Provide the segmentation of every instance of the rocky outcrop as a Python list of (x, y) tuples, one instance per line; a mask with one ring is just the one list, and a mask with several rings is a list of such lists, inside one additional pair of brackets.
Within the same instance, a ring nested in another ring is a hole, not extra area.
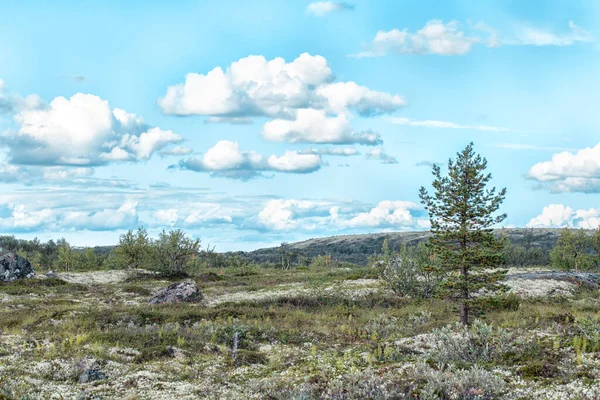
[(527, 271), (514, 273), (507, 275), (504, 283), (509, 287), (512, 292), (522, 297), (539, 297), (556, 296), (569, 297), (573, 295), (577, 288), (583, 287), (594, 290), (600, 289), (600, 274), (587, 272), (565, 271)]
[(564, 271), (545, 271), (543, 272), (529, 272), (512, 274), (507, 277), (513, 280), (522, 279), (528, 280), (537, 279), (551, 280), (568, 282), (578, 286), (586, 287), (592, 289), (600, 289), (600, 274), (588, 272)]
[(0, 256), (0, 281), (9, 282), (19, 279), (35, 277), (34, 269), (28, 260), (21, 256), (13, 253), (8, 253)]
[(185, 281), (172, 284), (166, 288), (159, 291), (150, 299), (149, 304), (177, 303), (180, 302), (200, 302), (203, 297), (196, 284), (190, 281)]

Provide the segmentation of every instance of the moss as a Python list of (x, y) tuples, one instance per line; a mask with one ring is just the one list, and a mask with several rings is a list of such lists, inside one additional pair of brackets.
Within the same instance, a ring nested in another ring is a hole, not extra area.
[(541, 360), (543, 361), (532, 361), (520, 368), (518, 372), (521, 377), (527, 379), (547, 378), (551, 378), (555, 377), (559, 374), (559, 370), (557, 365), (548, 362)]
[(24, 279), (11, 282), (0, 282), (0, 293), (3, 293), (11, 295), (22, 295), (35, 294), (40, 295), (54, 292), (55, 293), (62, 294), (86, 291), (88, 289), (85, 285), (70, 283), (57, 278), (47, 278), (43, 279)]
[(145, 288), (145, 287), (133, 284), (128, 284), (130, 285), (124, 285), (122, 289), (124, 292), (138, 295), (143, 296), (149, 296), (153, 294), (152, 290)]
[(209, 272), (207, 273), (203, 273), (199, 275), (196, 279), (197, 283), (216, 282), (225, 280), (225, 278), (213, 272)]
[(237, 355), (235, 362), (235, 366), (241, 366), (255, 364), (268, 364), (268, 359), (265, 355), (258, 351), (249, 350), (243, 349), (239, 349)]

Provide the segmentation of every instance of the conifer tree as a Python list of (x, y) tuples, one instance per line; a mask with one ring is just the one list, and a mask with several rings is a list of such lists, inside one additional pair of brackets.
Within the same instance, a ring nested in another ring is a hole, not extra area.
[(505, 271), (495, 270), (489, 271), (503, 262), (505, 241), (494, 236), (492, 227), (506, 219), (506, 214), (494, 215), (505, 198), (506, 188), (497, 192), (495, 187), (487, 188), (492, 175), (484, 172), (487, 166), (486, 159), (475, 153), (472, 142), (462, 152), (458, 153), (455, 162), (451, 158), (448, 163), (448, 176), (442, 176), (440, 166), (434, 165), (433, 170), (434, 180), (432, 185), (435, 191), (431, 196), (423, 186), (420, 190), (420, 198), (430, 216), (432, 236), (430, 244), (439, 261), (440, 267), (449, 273), (443, 285), (443, 295), (460, 303), (460, 321), (464, 324), (469, 324), (469, 305), (472, 301), (471, 295), (481, 289), (496, 290), (504, 288), (499, 282), (505, 275)]

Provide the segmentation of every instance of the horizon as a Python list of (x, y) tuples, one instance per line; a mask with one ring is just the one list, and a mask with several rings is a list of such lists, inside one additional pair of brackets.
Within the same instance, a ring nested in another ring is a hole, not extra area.
[(424, 1), (410, 8), (392, 0), (257, 2), (186, 1), (175, 4), (153, 1), (87, 3), (63, 0), (49, 5), (40, 1), (2, 3), (0, 13), (11, 17), (0, 23), (0, 147), (0, 233), (26, 239), (54, 240), (63, 237), (77, 247), (116, 245), (122, 233), (143, 225), (153, 237), (161, 230), (181, 229), (220, 252), (255, 250), (280, 244), (333, 236), (428, 230), (428, 216), (418, 200), (419, 186), (431, 187), (431, 164), (442, 165), (470, 142), (487, 161), (494, 186), (508, 189), (501, 211), (508, 213), (504, 228), (597, 228), (600, 224), (600, 123), (595, 112), (600, 100), (600, 5), (582, 1), (556, 1), (552, 7), (510, 1), (493, 4)]

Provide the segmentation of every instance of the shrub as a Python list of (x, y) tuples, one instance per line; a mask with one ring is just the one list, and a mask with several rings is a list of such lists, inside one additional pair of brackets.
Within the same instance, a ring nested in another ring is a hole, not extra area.
[(433, 330), (431, 334), (431, 348), (428, 355), (432, 361), (441, 366), (450, 365), (467, 366), (479, 363), (489, 362), (509, 349), (510, 345), (510, 336), (506, 331), (500, 328), (495, 328), (476, 319), (472, 326), (462, 326), (458, 323), (453, 327), (449, 326), (439, 329)]
[(151, 241), (148, 236), (146, 229), (139, 227), (136, 233), (130, 229), (127, 233), (120, 236), (118, 245), (106, 261), (109, 264), (113, 264), (122, 268), (133, 268), (131, 269), (145, 268), (149, 267), (152, 257)]
[(185, 267), (196, 257), (200, 249), (200, 240), (188, 238), (183, 231), (178, 229), (169, 232), (163, 231), (160, 233), (159, 237), (153, 244), (156, 260), (156, 269), (162, 274), (168, 276), (182, 276), (186, 275)]
[(326, 392), (321, 398), (335, 400), (360, 400), (364, 399), (383, 400), (393, 399), (397, 400), (413, 398), (412, 394), (415, 388), (413, 384), (403, 376), (397, 373), (384, 373), (371, 369), (368, 369), (358, 372), (346, 374), (331, 381)]
[(550, 261), (549, 251), (539, 247), (527, 247), (513, 244), (509, 244), (506, 248), (505, 252), (506, 254), (506, 264), (514, 266), (531, 266), (548, 265)]
[(595, 242), (597, 233), (592, 237), (588, 236), (583, 229), (569, 229), (567, 228), (562, 230), (558, 240), (555, 246), (550, 253), (553, 268), (568, 270), (592, 270), (598, 267), (598, 260), (600, 253), (597, 253)]
[(597, 350), (600, 345), (600, 320), (591, 318), (580, 318), (575, 322), (575, 326), (577, 333), (583, 337), (590, 345), (590, 350)]
[(472, 310), (477, 314), (481, 314), (486, 312), (499, 311), (518, 311), (520, 304), (520, 300), (518, 296), (513, 293), (505, 294), (486, 296), (481, 296), (475, 299), (472, 304)]
[(365, 330), (371, 338), (380, 339), (386, 339), (393, 335), (394, 333), (398, 333), (400, 325), (398, 319), (395, 317), (384, 314), (380, 314), (375, 318), (368, 322), (365, 326)]
[(412, 372), (415, 378), (424, 381), (424, 386), (420, 393), (419, 398), (423, 400), (443, 400), (450, 399), (473, 400), (485, 400), (502, 399), (507, 390), (506, 383), (499, 377), (477, 366), (467, 369), (456, 370), (451, 367), (443, 371), (438, 371), (424, 364), (419, 364)]
[(420, 243), (418, 246), (409, 248), (405, 245), (402, 246), (399, 252), (390, 252), (386, 239), (383, 246), (383, 255), (375, 259), (375, 264), (380, 270), (380, 276), (396, 294), (418, 298), (429, 298), (434, 296), (437, 292), (444, 278), (444, 274), (440, 272), (436, 265), (434, 259), (426, 245)]

